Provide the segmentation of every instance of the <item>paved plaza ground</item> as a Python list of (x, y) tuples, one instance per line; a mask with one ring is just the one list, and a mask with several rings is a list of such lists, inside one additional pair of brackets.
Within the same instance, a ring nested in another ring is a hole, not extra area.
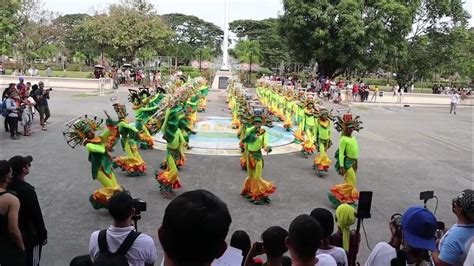
[[(419, 191), (434, 190), (440, 201), (436, 216), (450, 225), (456, 221), (451, 211), (451, 199), (464, 189), (473, 187), (473, 112), (471, 108), (458, 109), (458, 115), (449, 115), (448, 108), (402, 108), (373, 105), (356, 107), (352, 111), (361, 116), (365, 128), (360, 133), (356, 133), (360, 148), (358, 189), (374, 191), (372, 218), (364, 222), (369, 244), (372, 248), (377, 242), (389, 240), (388, 222), (393, 213), (402, 212), (409, 206), (422, 203), (419, 199)], [(34, 159), (28, 180), (36, 187), (48, 231), (49, 241), (43, 252), (43, 265), (67, 265), (74, 256), (88, 253), (89, 234), (95, 230), (106, 228), (112, 222), (106, 210), (96, 211), (89, 205), (88, 196), (101, 185), (92, 179), (86, 151), (82, 146), (73, 150), (63, 141), (64, 124), (73, 117), (87, 113), (103, 117), (103, 108), (115, 116), (108, 96), (88, 96), (77, 92), (53, 91), (50, 103), (52, 117), (47, 132), (35, 131), (31, 137), (22, 137), (20, 141), (11, 141), (2, 128), (0, 144), (0, 159), (7, 159), (15, 154), (33, 155)], [(180, 173), (183, 188), (177, 194), (200, 188), (210, 190), (227, 203), (233, 219), (229, 236), (237, 229), (247, 230), (253, 242), (259, 240), (261, 234), (268, 226), (279, 225), (287, 229), (292, 219), (317, 207), (331, 208), (326, 193), (333, 184), (342, 182), (342, 178), (332, 169), (326, 177), (318, 178), (312, 168), (312, 159), (303, 159), (299, 152), (265, 156), (264, 177), (274, 182), (278, 189), (272, 196), (272, 203), (265, 206), (254, 206), (243, 199), (239, 194), (246, 173), (240, 169), (238, 157), (222, 156), (189, 155), (187, 163)], [(162, 253), (157, 236), (157, 229), (161, 223), (164, 211), (171, 199), (163, 199), (152, 174), (164, 157), (164, 152), (159, 150), (145, 150), (142, 154), (149, 167), (147, 176), (130, 178), (117, 171), (119, 182), (135, 196), (148, 202), (148, 210), (139, 222), (139, 230), (152, 236), (158, 248), (160, 260)], [(228, 116), (225, 103), (225, 92), (211, 92), (207, 113), (197, 115), (200, 120), (208, 116)], [(363, 236), (360, 251), (360, 261), (364, 262), (370, 252)], [(126, 102), (128, 92), (122, 88), (117, 95), (119, 101)], [(430, 201), (428, 205), (431, 210), (435, 210), (435, 201)], [(114, 154), (123, 154), (119, 145)], [(335, 152), (336, 146), (328, 150), (331, 155)], [(133, 118), (133, 112), (128, 104), (129, 112)], [(334, 144), (338, 136), (334, 134)]]

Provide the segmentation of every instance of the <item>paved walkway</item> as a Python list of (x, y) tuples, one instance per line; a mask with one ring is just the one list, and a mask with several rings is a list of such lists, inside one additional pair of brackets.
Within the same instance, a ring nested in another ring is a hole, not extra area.
[[(371, 248), (379, 241), (389, 241), (388, 221), (393, 213), (402, 212), (411, 205), (423, 203), (419, 201), (419, 191), (434, 190), (439, 199), (437, 218), (451, 225), (455, 220), (450, 207), (451, 199), (464, 189), (473, 186), (473, 172), (472, 157), (473, 153), (472, 112), (466, 109), (460, 109), (457, 115), (449, 115), (447, 109), (435, 108), (416, 108), (402, 109), (383, 106), (352, 110), (364, 121), (364, 129), (355, 135), (360, 144), (360, 160), (358, 176), (358, 189), (374, 191), (372, 218), (364, 222)], [(7, 159), (15, 154), (32, 155), (34, 159), (28, 180), (35, 186), (40, 200), (49, 234), (49, 243), (44, 249), (42, 265), (67, 265), (72, 257), (87, 253), (89, 236), (92, 231), (105, 228), (112, 222), (107, 212), (92, 210), (87, 198), (92, 191), (101, 186), (91, 178), (87, 153), (82, 146), (73, 150), (66, 145), (62, 136), (65, 123), (72, 118), (86, 113), (103, 117), (103, 109), (114, 115), (109, 96), (102, 97), (96, 96), (76, 97), (77, 93), (56, 91), (51, 97), (50, 103), (52, 116), (47, 132), (37, 131), (30, 137), (22, 137), (20, 141), (11, 141), (5, 132), (0, 132), (0, 159)], [(271, 196), (272, 204), (264, 206), (255, 206), (250, 204), (239, 195), (246, 173), (240, 169), (238, 158), (231, 156), (209, 156), (189, 154), (187, 163), (179, 174), (183, 187), (176, 194), (199, 188), (210, 190), (227, 203), (233, 219), (228, 239), (234, 230), (241, 229), (247, 231), (253, 241), (259, 241), (261, 233), (269, 226), (278, 225), (287, 228), (294, 217), (318, 207), (323, 207), (331, 209), (326, 194), (330, 186), (343, 181), (332, 168), (324, 178), (318, 178), (311, 167), (313, 158), (305, 159), (298, 152), (270, 155), (265, 158), (264, 177), (277, 185), (277, 191)], [(162, 255), (156, 231), (162, 220), (164, 210), (170, 201), (160, 195), (153, 173), (165, 156), (164, 152), (159, 150), (140, 151), (148, 166), (147, 176), (130, 178), (117, 171), (118, 181), (135, 196), (148, 202), (148, 210), (139, 222), (139, 230), (152, 236), (158, 248), (160, 259)], [(212, 92), (206, 113), (198, 115), (200, 119), (209, 116), (228, 116), (225, 106), (225, 92)], [(370, 252), (363, 239), (359, 250), (362, 264)], [(121, 88), (116, 96), (120, 102), (127, 102), (127, 91)], [(113, 155), (123, 155), (123, 151), (118, 145)], [(428, 207), (434, 211), (435, 203), (430, 201)], [(333, 143), (337, 143), (338, 134), (334, 132)], [(328, 152), (332, 156), (337, 147), (332, 147)], [(129, 113), (133, 114), (131, 106), (127, 103)]]

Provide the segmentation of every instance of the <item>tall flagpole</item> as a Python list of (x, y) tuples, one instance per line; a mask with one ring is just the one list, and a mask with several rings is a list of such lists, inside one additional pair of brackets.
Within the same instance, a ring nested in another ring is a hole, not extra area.
[(228, 0), (225, 0), (225, 12), (224, 27), (224, 31), (223, 50), (223, 60), (221, 70), (225, 70), (225, 71), (229, 70), (228, 59), (228, 36), (229, 10), (229, 4)]

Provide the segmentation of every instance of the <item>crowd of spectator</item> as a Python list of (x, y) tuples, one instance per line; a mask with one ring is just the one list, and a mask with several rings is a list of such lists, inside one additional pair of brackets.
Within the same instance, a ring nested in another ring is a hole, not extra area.
[(441, 94), (448, 95), (453, 93), (453, 91), (456, 91), (465, 97), (470, 96), (472, 93), (472, 89), (469, 87), (462, 87), (458, 88), (455, 86), (449, 87), (451, 86), (444, 86), (443, 84), (437, 85), (439, 84), (435, 84), (432, 88), (432, 93), (435, 94)]
[(127, 86), (138, 86), (143, 85), (156, 86), (161, 84), (161, 72), (160, 70), (148, 72), (142, 69), (136, 69), (132, 67), (124, 67), (120, 68), (113, 68), (109, 71), (105, 73), (103, 69), (96, 69), (94, 73), (95, 78), (108, 77), (112, 79), (116, 85)]
[[(84, 259), (95, 265), (113, 265), (106, 263), (118, 258), (103, 256), (121, 250), (124, 245), (129, 247), (123, 256), (130, 265), (152, 265), (156, 263), (163, 265), (230, 265), (253, 266), (260, 265), (277, 266), (286, 265), (353, 266), (362, 264), (357, 258), (361, 236), (353, 227), (357, 219), (356, 209), (344, 203), (335, 210), (335, 217), (329, 209), (317, 208), (307, 214), (301, 214), (292, 221), (288, 229), (273, 225), (262, 232), (261, 239), (252, 244), (249, 236), (244, 230), (237, 230), (232, 234), (229, 247), (225, 241), (232, 219), (225, 203), (210, 192), (201, 189), (183, 193), (170, 202), (165, 211), (161, 225), (158, 230), (158, 237), (164, 252), (163, 261), (157, 262), (155, 243), (149, 236), (135, 232), (131, 222), (134, 214), (133, 199), (127, 192), (120, 192), (113, 196), (109, 203), (109, 211), (113, 218), (113, 223), (108, 229), (92, 233), (89, 244), (90, 254), (85, 256), (82, 261), (77, 256), (71, 265), (86, 265)], [(474, 234), (474, 190), (465, 190), (452, 200), (452, 209), (457, 221), (447, 232), (439, 230), (439, 223), (431, 211), (423, 207), (416, 206), (408, 208), (403, 214), (394, 215), (389, 223), (391, 235), (389, 242), (380, 242), (374, 248), (365, 263), (366, 266), (415, 265), (465, 265), (472, 266)], [(136, 240), (130, 244), (127, 240), (131, 235)], [(106, 245), (100, 243), (106, 240)], [(106, 251), (101, 246), (107, 246)]]
[[(3, 91), (1, 105), (0, 104), (1, 113), (4, 118), (4, 128), (6, 132), (9, 132), (12, 140), (17, 140), (20, 135), (27, 136), (31, 136), (32, 131), (31, 129), (34, 122), (35, 113), (39, 113), (39, 123), (43, 131), (47, 130), (46, 124), (47, 124), (50, 117), (50, 113), (48, 101), (50, 98), (50, 94), (51, 88), (47, 89), (44, 88), (44, 82), (41, 81), (37, 84), (32, 85), (30, 82), (24, 82), (24, 77), (19, 77), (19, 84), (12, 83)], [(17, 128), (19, 123), (21, 123), (22, 127), (21, 129)]]

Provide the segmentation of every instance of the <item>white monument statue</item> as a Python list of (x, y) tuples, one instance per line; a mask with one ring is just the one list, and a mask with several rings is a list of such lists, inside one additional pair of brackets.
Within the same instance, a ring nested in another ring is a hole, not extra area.
[(224, 89), (227, 87), (227, 83), (230, 78), (232, 78), (232, 74), (230, 70), (230, 67), (228, 63), (228, 26), (229, 20), (228, 22), (229, 12), (229, 0), (225, 0), (225, 4), (224, 25), (224, 33), (223, 48), (222, 46), (223, 52), (223, 60), (222, 65), (219, 71), (217, 71), (212, 84), (212, 89)]

